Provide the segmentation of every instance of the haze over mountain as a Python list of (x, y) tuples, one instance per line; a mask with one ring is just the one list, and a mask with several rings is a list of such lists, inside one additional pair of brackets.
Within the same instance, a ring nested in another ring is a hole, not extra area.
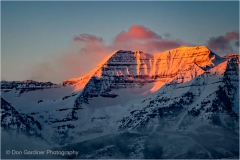
[[(25, 78), (37, 81), (51, 81), (54, 83), (61, 83), (65, 79), (72, 77), (83, 76), (87, 74), (91, 70), (92, 70), (102, 61), (114, 51), (119, 49), (132, 51), (139, 50), (146, 53), (153, 54), (160, 52), (166, 51), (172, 49), (182, 46), (195, 46), (194, 43), (188, 42), (182, 39), (178, 39), (171, 37), (167, 37), (163, 35), (158, 34), (152, 30), (142, 25), (132, 25), (128, 30), (124, 30), (116, 35), (113, 39), (108, 45), (103, 38), (95, 35), (87, 34), (83, 34), (77, 35), (73, 37), (69, 46), (63, 50), (58, 51), (54, 54), (47, 55), (34, 61), (26, 62), (26, 66), (24, 71), (18, 73), (22, 75), (17, 77), (17, 79), (12, 80), (20, 80)], [(204, 43), (201, 45), (206, 45), (208, 48), (222, 56), (232, 53), (238, 53), (239, 41), (239, 31), (231, 31), (219, 36), (211, 37)], [(2, 78), (10, 77), (14, 77), (18, 74), (9, 75), (9, 72), (3, 71)], [(2, 66), (5, 68), (5, 65)]]
[[(5, 106), (1, 111), (2, 127), (4, 132), (16, 130), (30, 124), (25, 131), (17, 131), (17, 134), (29, 135), (40, 138), (59, 150), (76, 150), (80, 152), (78, 156), (62, 157), (61, 158), (160, 158), (239, 158), (239, 67), (239, 54), (231, 54), (222, 58), (204, 46), (186, 47), (181, 47), (160, 53), (149, 54), (138, 51), (117, 50), (110, 55), (89, 73), (82, 77), (65, 80), (61, 85), (38, 83), (33, 81), (19, 82), (5, 82), (0, 85), (5, 86), (2, 90), (2, 102)], [(29, 117), (27, 121), (20, 117)], [(36, 123), (41, 126), (36, 128)], [(6, 153), (2, 148), (2, 154)]]

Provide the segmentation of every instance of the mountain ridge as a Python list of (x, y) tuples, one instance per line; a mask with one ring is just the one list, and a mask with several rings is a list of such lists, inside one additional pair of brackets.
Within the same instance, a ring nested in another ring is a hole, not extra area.
[[(74, 149), (80, 146), (88, 146), (81, 151), (86, 151), (79, 158), (93, 158), (116, 157), (125, 157), (125, 151), (129, 152), (132, 158), (193, 158), (192, 153), (198, 158), (220, 158), (239, 157), (239, 147), (237, 143), (239, 139), (239, 67), (239, 55), (231, 55), (220, 57), (205, 47), (183, 47), (152, 55), (138, 51), (128, 51), (120, 50), (113, 53), (89, 73), (85, 76), (68, 81), (58, 88), (53, 88), (34, 91), (30, 93), (24, 92), (17, 97), (15, 91), (3, 92), (2, 97), (23, 113), (31, 116), (42, 125), (41, 135), (52, 144)], [(153, 148), (163, 152), (162, 154), (157, 154)], [(95, 146), (96, 150), (87, 149)], [(123, 143), (126, 139), (130, 145)], [(152, 142), (159, 140), (157, 144)], [(118, 141), (120, 136), (123, 140)], [(6, 120), (11, 119), (9, 115)]]
[[(83, 91), (75, 101), (75, 107), (84, 102), (88, 102), (89, 97), (99, 96), (99, 95), (107, 97), (110, 95), (114, 96), (116, 95), (110, 93), (112, 89), (116, 89), (132, 87), (143, 86), (150, 83), (156, 83), (155, 86), (149, 91), (153, 92), (161, 88), (165, 84), (174, 78), (178, 77), (180, 78), (184, 75), (184, 73), (190, 73), (189, 70), (195, 71), (189, 75), (184, 82), (186, 82), (207, 70), (211, 69), (219, 64), (225, 60), (220, 57), (204, 46), (198, 46), (196, 47), (182, 47), (156, 54), (151, 55), (140, 51), (129, 51), (119, 50), (115, 52), (111, 55), (102, 63), (96, 68), (88, 74), (87, 73), (87, 78), (81, 78), (80, 82), (75, 82), (75, 84), (79, 84), (83, 86)], [(160, 79), (161, 83), (157, 83)], [(88, 86), (92, 86), (90, 90)], [(180, 77), (179, 76), (179, 74), (183, 75)], [(73, 80), (79, 80), (78, 78)], [(68, 81), (65, 81), (65, 85)]]
[[(212, 54), (211, 57), (214, 61), (214, 59), (220, 60), (222, 58), (215, 54), (206, 47), (205, 46), (187, 47), (183, 46), (178, 48), (163, 52), (154, 54), (149, 54), (139, 51), (130, 51), (118, 50), (114, 52), (110, 55), (101, 63), (95, 68), (87, 74), (84, 76), (78, 78), (74, 78), (63, 81), (63, 85), (77, 85), (81, 86), (80, 89), (83, 89), (83, 87), (90, 79), (90, 77), (94, 75), (97, 70), (101, 69), (101, 67), (105, 64), (109, 63), (109, 60), (115, 56), (113, 55), (117, 55), (121, 53), (125, 53), (130, 52), (134, 53), (136, 58), (138, 61), (137, 65), (139, 63), (141, 63), (139, 61), (144, 59), (145, 58), (137, 57), (140, 54), (144, 54), (148, 56), (149, 61), (152, 61), (152, 63), (157, 63), (157, 61), (161, 61), (161, 60), (170, 58), (172, 57), (176, 59), (177, 58), (176, 55), (182, 52), (184, 55), (186, 53), (183, 51), (192, 52), (195, 50), (206, 52), (205, 54), (204, 52), (205, 57), (204, 58), (209, 55)], [(150, 72), (146, 71), (150, 76), (157, 74), (153, 72), (155, 72), (156, 64), (149, 64), (154, 67), (151, 68), (151, 70), (154, 70)], [(200, 65), (200, 67), (209, 67), (216, 64), (212, 63), (208, 63), (206, 64), (208, 65), (204, 66), (204, 64)], [(197, 64), (202, 61), (198, 59), (193, 59), (195, 60), (192, 60), (188, 63), (192, 63), (194, 62)], [(198, 52), (195, 56), (195, 58), (201, 56)], [(175, 55), (172, 56), (172, 52), (176, 52), (175, 54)], [(188, 55), (188, 57), (181, 57), (183, 58), (187, 58), (192, 57)], [(175, 51), (181, 51), (181, 52), (177, 52)], [(117, 62), (116, 62), (113, 64), (117, 64)], [(210, 60), (211, 62), (211, 59), (207, 59)], [(142, 64), (140, 65), (145, 65), (143, 64)]]

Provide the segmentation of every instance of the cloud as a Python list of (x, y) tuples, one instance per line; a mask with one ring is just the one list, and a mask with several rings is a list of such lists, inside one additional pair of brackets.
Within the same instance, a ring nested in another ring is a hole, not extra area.
[(127, 32), (125, 31), (123, 31), (117, 35), (114, 41), (114, 43), (123, 43), (134, 40), (141, 41), (139, 40), (145, 41), (151, 39), (161, 39), (162, 37), (158, 35), (149, 29), (143, 26), (139, 25), (135, 25), (131, 26)]
[(118, 34), (115, 38), (112, 44), (111, 43), (112, 48), (118, 49), (129, 50), (140, 50), (144, 52), (150, 53), (161, 52), (166, 50), (175, 48), (185, 44), (182, 40), (176, 40), (164, 38), (162, 38), (162, 36), (157, 34), (149, 29), (141, 25), (134, 25), (130, 27), (128, 31), (123, 31)]
[(73, 41), (78, 42), (87, 42), (98, 43), (102, 43), (103, 41), (103, 39), (99, 37), (97, 37), (93, 35), (86, 34), (82, 34), (78, 36), (75, 36), (73, 39)]
[(42, 62), (35, 62), (29, 65), (27, 69), (29, 75), (28, 79), (31, 79), (39, 81), (50, 81), (59, 83), (67, 79), (78, 77), (82, 76), (86, 74), (98, 65), (104, 59), (111, 53), (116, 50), (140, 50), (147, 53), (153, 53), (160, 52), (171, 49), (176, 48), (182, 45), (190, 45), (190, 44), (178, 39), (169, 39), (168, 37), (164, 38), (146, 27), (141, 25), (133, 25), (126, 31), (122, 31), (114, 37), (113, 41), (108, 45), (105, 44), (104, 40), (100, 37), (88, 34), (82, 34), (73, 37), (72, 43), (66, 50), (62, 51), (50, 56), (45, 57)]
[(227, 38), (225, 39), (232, 40), (238, 40), (239, 38), (239, 32), (228, 32), (229, 33), (226, 33), (225, 37)]
[(237, 52), (236, 47), (239, 47), (239, 32), (228, 32), (224, 35), (216, 37), (212, 37), (207, 41), (207, 45), (209, 48), (217, 53), (222, 54), (220, 55), (225, 55), (230, 53)]

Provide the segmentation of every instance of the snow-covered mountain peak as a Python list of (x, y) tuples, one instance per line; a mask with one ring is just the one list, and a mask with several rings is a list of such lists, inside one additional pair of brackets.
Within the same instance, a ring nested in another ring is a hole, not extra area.
[(115, 91), (121, 89), (135, 88), (139, 88), (148, 84), (150, 84), (154, 87), (147, 90), (140, 94), (155, 92), (160, 89), (162, 86), (171, 81), (175, 83), (184, 83), (188, 82), (195, 77), (201, 75), (205, 71), (210, 69), (216, 66), (220, 63), (224, 61), (224, 59), (218, 56), (204, 46), (199, 46), (195, 47), (181, 47), (168, 51), (162, 53), (154, 54), (149, 54), (139, 51), (129, 51), (119, 50), (114, 52), (101, 63), (85, 77), (81, 78), (77, 83), (82, 87), (83, 91), (75, 101), (75, 107), (88, 102), (92, 97), (96, 97), (100, 96), (105, 97), (116, 97)]
[(171, 64), (176, 64), (172, 67), (174, 68), (178, 68), (186, 65), (187, 64), (193, 64), (193, 63), (197, 65), (203, 69), (206, 70), (215, 66), (224, 61), (223, 60), (223, 59), (204, 46), (188, 47), (183, 46), (178, 48), (163, 52), (163, 53), (154, 54), (154, 58), (169, 61), (173, 61), (176, 63), (168, 62)]
[[(199, 75), (203, 72), (201, 70), (205, 71), (210, 69), (224, 61), (225, 59), (220, 57), (204, 46), (200, 46), (192, 47), (181, 46), (181, 47), (160, 53), (154, 54), (148, 54), (138, 50), (134, 51), (118, 50), (114, 52), (107, 57), (96, 67), (93, 70), (83, 77), (70, 79), (63, 82), (63, 85), (75, 85), (76, 90), (82, 90), (90, 80), (93, 77), (103, 79), (110, 79), (112, 80), (120, 76), (133, 80), (135, 76), (135, 78), (140, 76), (145, 79), (151, 80), (155, 80), (163, 77), (168, 78), (172, 78), (178, 74), (182, 70), (188, 70), (188, 68), (192, 68), (194, 66), (196, 72), (195, 75)], [(199, 69), (195, 68), (199, 66)]]
[[(86, 75), (82, 77), (77, 78), (73, 78), (68, 80), (63, 81), (63, 85), (74, 85), (76, 86), (76, 90), (80, 90), (83, 89), (86, 84), (90, 79), (92, 77), (96, 77), (100, 78), (104, 76), (105, 75), (119, 76), (124, 75), (134, 76), (139, 75), (146, 75), (150, 74), (150, 63), (144, 61), (151, 61), (153, 58), (153, 56), (149, 54), (144, 53), (141, 51), (134, 51), (117, 50), (111, 54), (107, 57), (98, 65), (90, 72)], [(140, 73), (140, 67), (143, 67), (144, 63), (147, 67), (145, 65), (145, 69), (144, 71)], [(112, 70), (110, 68), (116, 68)], [(119, 68), (122, 67), (121, 69)]]

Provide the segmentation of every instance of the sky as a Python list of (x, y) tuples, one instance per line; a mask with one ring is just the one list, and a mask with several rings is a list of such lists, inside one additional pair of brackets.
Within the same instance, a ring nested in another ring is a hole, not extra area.
[(232, 53), (239, 53), (239, 1), (226, 2), (214, 1), (208, 2), (204, 1), (194, 2), (186, 1), (176, 2), (170, 1), (134, 2), (82, 2), (78, 1), (70, 2), (59, 2), (49, 1), (33, 2), (29, 1), (23, 2), (7, 2), (1, 1), (1, 80), (23, 80), (30, 79), (40, 81), (51, 81), (56, 83), (60, 83), (64, 80), (82, 76), (90, 71), (108, 55), (117, 49), (140, 50), (152, 54), (183, 46), (205, 45), (217, 54), (223, 56)]

